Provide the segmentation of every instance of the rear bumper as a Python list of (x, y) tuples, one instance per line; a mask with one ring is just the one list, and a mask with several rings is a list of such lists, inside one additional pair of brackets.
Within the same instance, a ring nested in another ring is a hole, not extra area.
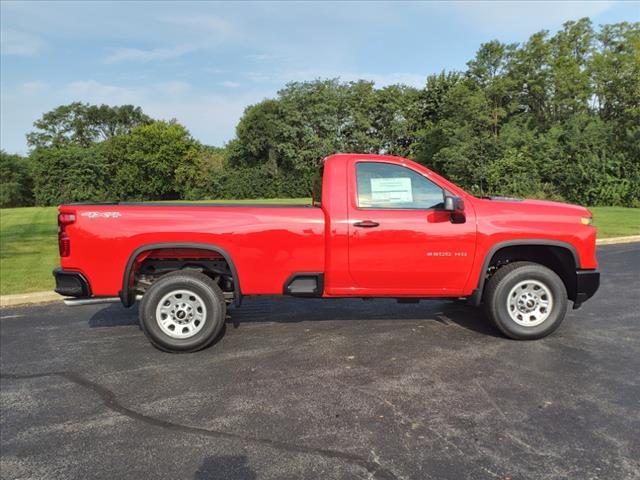
[(61, 295), (71, 297), (77, 297), (86, 298), (91, 296), (91, 289), (87, 280), (80, 272), (70, 271), (65, 271), (60, 267), (53, 269), (53, 273), (56, 283), (55, 292)]
[(590, 298), (595, 294), (599, 287), (600, 281), (600, 272), (596, 270), (578, 270), (576, 273), (576, 293), (573, 308), (575, 309), (580, 307), (582, 303)]

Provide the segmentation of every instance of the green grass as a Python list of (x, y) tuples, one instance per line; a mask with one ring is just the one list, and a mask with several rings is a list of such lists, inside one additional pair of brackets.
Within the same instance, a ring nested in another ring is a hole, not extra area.
[(57, 223), (56, 216), (58, 210), (54, 207), (25, 207), (27, 208), (0, 209), (0, 294), (21, 293), (35, 291), (52, 290), (54, 286), (52, 270), (58, 264)]
[[(0, 294), (24, 293), (35, 291), (51, 290), (54, 286), (51, 270), (58, 265), (56, 207), (28, 207), (26, 208), (0, 209)], [(594, 222), (598, 229), (598, 238), (632, 235), (640, 235), (640, 209), (616, 207), (592, 207)], [(215, 200), (221, 203), (268, 203), (291, 204), (309, 204), (309, 199), (269, 199), (265, 200)]]
[(640, 235), (640, 208), (610, 207), (590, 207), (589, 210), (593, 213), (594, 219), (594, 224), (598, 230), (598, 238), (616, 237), (623, 236)]

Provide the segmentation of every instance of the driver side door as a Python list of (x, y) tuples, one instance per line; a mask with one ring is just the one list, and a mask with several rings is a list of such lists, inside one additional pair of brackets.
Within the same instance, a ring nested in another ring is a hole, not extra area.
[(350, 168), (348, 221), (349, 251), (349, 271), (358, 292), (368, 295), (448, 295), (463, 291), (474, 258), (476, 228), (473, 212), (467, 211), (464, 223), (451, 223), (450, 213), (443, 210), (445, 190), (421, 173), (406, 166), (380, 161), (358, 161)]

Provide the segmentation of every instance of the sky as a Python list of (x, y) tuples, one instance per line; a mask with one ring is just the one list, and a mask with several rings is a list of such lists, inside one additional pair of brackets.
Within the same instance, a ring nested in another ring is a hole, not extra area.
[(109, 105), (134, 104), (156, 119), (175, 119), (186, 126), (195, 138), (206, 144), (221, 146), (234, 137), (235, 127), (245, 108), (275, 94), (288, 82), (340, 77), (344, 81), (368, 79), (380, 86), (399, 83), (422, 87), (427, 75), (445, 70), (463, 70), (481, 43), (496, 39), (505, 42), (522, 42), (538, 30), (556, 31), (564, 22), (589, 16), (595, 25), (625, 21), (640, 21), (640, 1), (402, 2), (159, 2), (9, 2), (0, 2), (0, 147), (11, 153), (27, 153), (25, 136), (39, 116), (59, 105), (77, 101)]

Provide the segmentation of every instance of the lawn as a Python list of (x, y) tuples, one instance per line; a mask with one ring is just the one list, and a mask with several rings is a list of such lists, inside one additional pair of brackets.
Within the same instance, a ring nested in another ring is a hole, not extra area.
[(618, 237), (623, 236), (640, 235), (640, 208), (610, 207), (589, 207), (590, 211), (594, 214), (594, 224), (598, 229), (598, 238)]
[(52, 290), (54, 286), (52, 271), (59, 261), (58, 257), (56, 207), (25, 207), (27, 208), (0, 209), (0, 294), (21, 293), (35, 291)]
[[(0, 209), (0, 294), (22, 293), (34, 291), (52, 290), (54, 286), (51, 271), (58, 264), (56, 211), (56, 207), (28, 207), (26, 208)], [(593, 207), (594, 221), (598, 229), (598, 237), (602, 238), (640, 234), (640, 209), (616, 207)], [(271, 199), (267, 200), (251, 200), (215, 201), (222, 203), (269, 203), (292, 204), (308, 204), (310, 199)]]

